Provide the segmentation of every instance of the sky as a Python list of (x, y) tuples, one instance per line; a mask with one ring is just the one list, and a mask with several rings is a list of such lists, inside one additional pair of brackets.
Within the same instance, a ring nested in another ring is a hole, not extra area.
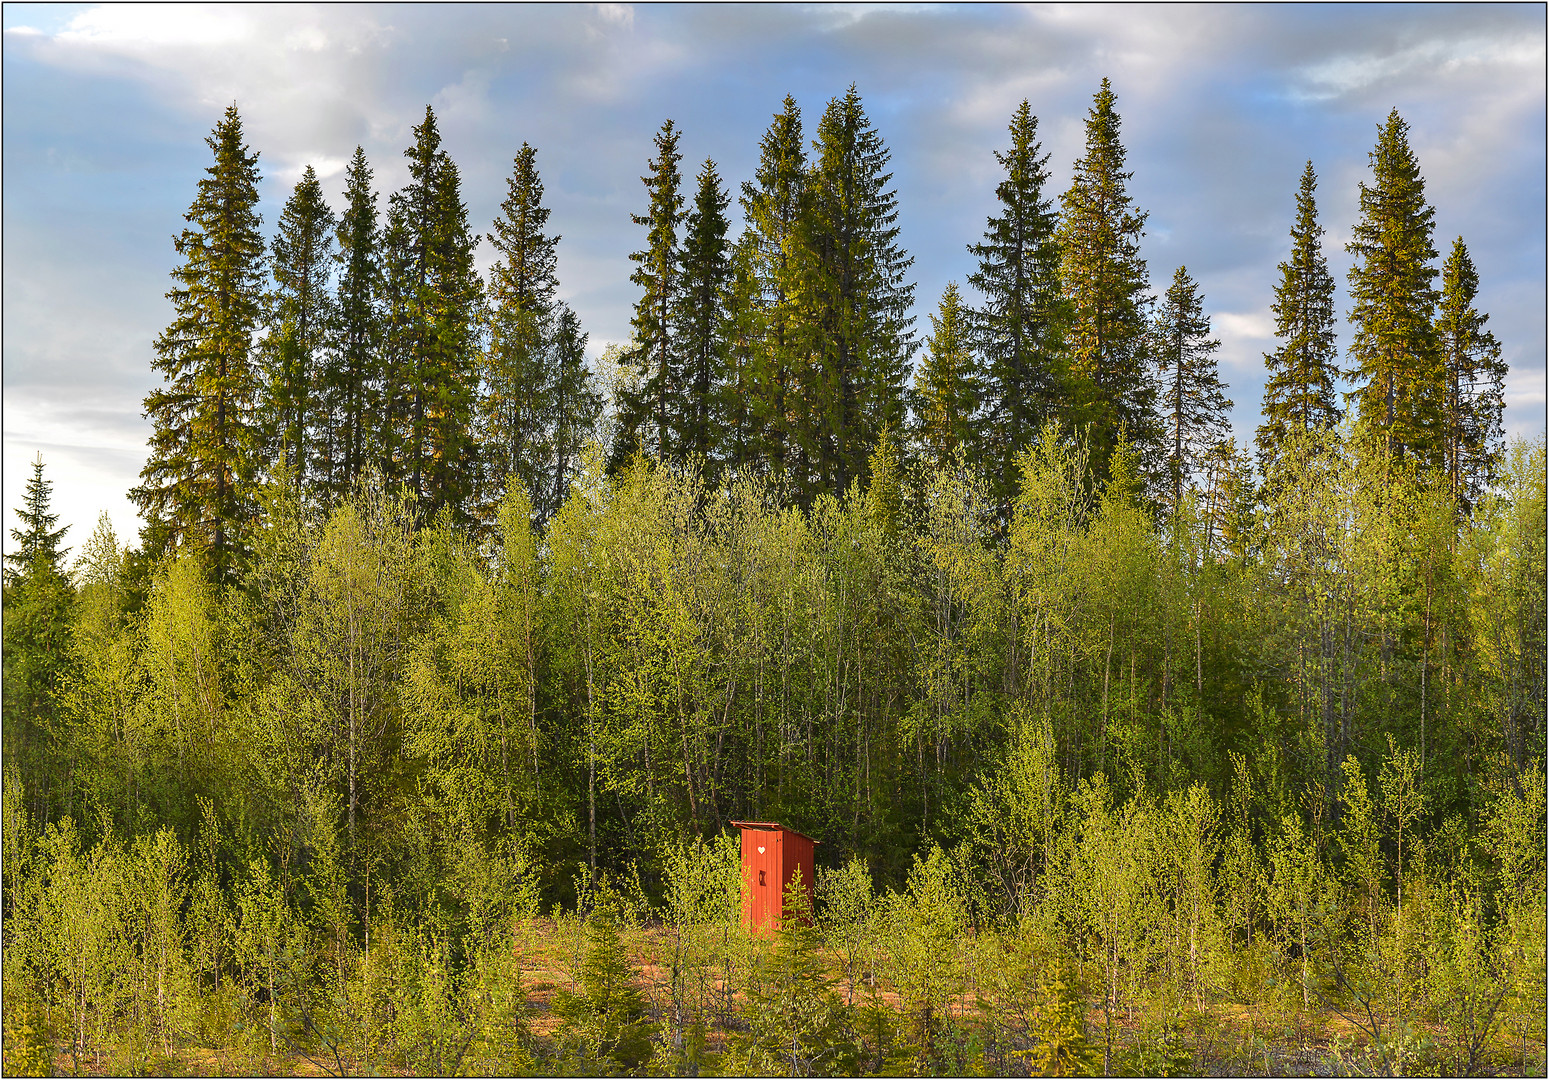
[(1348, 344), (1347, 243), (1380, 123), (1397, 107), (1421, 166), (1442, 258), (1461, 234), (1481, 275), (1479, 299), (1508, 361), (1507, 434), (1537, 436), (1545, 424), (1546, 8), (1530, 5), (819, 5), (4, 5), (0, 136), (3, 159), (3, 262), (0, 266), (5, 549), (35, 456), (41, 452), (67, 542), (77, 553), (104, 511), (123, 542), (136, 539), (140, 523), (126, 495), (145, 462), (144, 396), (156, 386), (152, 343), (168, 322), (174, 237), (212, 157), (204, 139), (234, 101), (263, 175), (260, 211), (270, 236), (284, 201), (309, 163), (339, 210), (345, 163), (363, 146), (384, 196), (407, 182), (405, 151), (428, 103), (462, 175), (471, 225), (490, 232), (519, 145), (534, 145), (559, 249), (560, 294), (578, 313), (594, 356), (627, 336), (635, 294), (628, 254), (643, 244), (644, 174), (663, 120), (680, 127), (685, 177), (711, 157), (734, 192), (756, 167), (758, 142), (788, 93), (800, 104), (809, 138), (826, 103), (854, 83), (891, 156), (903, 246), (913, 258), (917, 327), (923, 339), (944, 287), (973, 271), (966, 245), (982, 239), (1014, 110), (1025, 97), (1037, 117), (1057, 202), (1083, 149), (1085, 117), (1103, 76), (1115, 89), (1135, 204), (1149, 215), (1141, 250), (1158, 294), (1181, 264), (1201, 286), (1239, 441), (1252, 441), (1264, 382), (1263, 354), (1275, 347), (1271, 306), (1304, 162), (1314, 162), (1326, 255), (1340, 287), (1341, 341)]

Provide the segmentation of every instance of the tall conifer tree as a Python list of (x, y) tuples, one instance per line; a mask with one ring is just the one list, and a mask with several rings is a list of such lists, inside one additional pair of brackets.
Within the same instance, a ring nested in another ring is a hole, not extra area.
[(377, 407), (383, 391), (380, 232), (378, 222), (377, 195), (372, 186), (373, 177), (362, 148), (358, 146), (346, 170), (346, 206), (338, 225), (336, 320), (334, 346), (328, 351), (322, 390), (323, 413), (333, 427), (331, 460), (326, 486), (330, 500), (343, 496), (378, 452), (375, 439)]
[(472, 262), (476, 240), (468, 227), (457, 168), (442, 148), (433, 112), (428, 106), (424, 122), (413, 129), (416, 143), (404, 152), (409, 161), (410, 183), (392, 197), (386, 238), (389, 312), (389, 399), (402, 402), (383, 414), (390, 431), (384, 441), (389, 477), (404, 480), (427, 516), (448, 505), (459, 519), (467, 516), (476, 474), (471, 432), (483, 289)]
[(681, 392), (681, 360), (674, 332), (674, 314), (679, 303), (681, 253), (678, 236), (684, 200), (681, 191), (679, 132), (669, 118), (655, 137), (657, 155), (648, 164), (649, 175), (641, 178), (650, 196), (645, 215), (631, 215), (632, 222), (647, 228), (646, 247), (629, 255), (637, 267), (630, 280), (642, 289), (632, 321), (634, 346), (630, 361), (642, 369), (642, 385), (621, 404), (621, 433), (640, 432), (645, 445), (631, 445), (631, 436), (616, 441), (610, 463), (613, 469), (621, 468), (638, 449), (666, 459), (676, 454), (672, 420), (676, 394)]
[(1152, 415), (1156, 391), (1145, 352), (1147, 334), (1148, 274), (1138, 250), (1147, 215), (1135, 209), (1125, 186), (1133, 174), (1124, 171), (1126, 151), (1119, 138), (1120, 121), (1109, 80), (1104, 77), (1086, 121), (1086, 153), (1075, 163), (1072, 184), (1061, 199), (1063, 212), (1058, 235), (1062, 255), (1061, 272), (1071, 310), (1066, 340), (1072, 377), (1068, 418), (1078, 426), (1089, 425), (1093, 467), (1098, 479), (1106, 477), (1108, 459), (1122, 428), (1131, 446), (1146, 452), (1157, 439)]
[(674, 331), (682, 361), (683, 384), (676, 402), (675, 437), (680, 453), (699, 458), (714, 475), (715, 457), (723, 442), (723, 420), (719, 409), (727, 362), (726, 307), (731, 268), (727, 238), (728, 223), (725, 214), (729, 201), (713, 161), (707, 159), (698, 176), (694, 205), (686, 217), (678, 300), (674, 314)]
[(503, 501), (508, 477), (522, 484), (535, 504), (544, 501), (553, 480), (549, 446), (553, 425), (554, 358), (550, 339), (554, 335), (553, 312), (559, 236), (544, 233), (550, 212), (543, 204), (543, 185), (536, 166), (536, 150), (524, 142), (514, 161), (506, 198), (489, 239), (500, 255), (490, 272), (490, 344), (485, 354), (483, 386), (479, 410), (480, 435), (486, 463), (485, 489), (480, 500), (487, 521)]
[(1017, 456), (1034, 444), (1044, 422), (1058, 413), (1064, 394), (1062, 335), (1065, 308), (1060, 277), (1060, 254), (1056, 236), (1058, 217), (1044, 193), (1048, 160), (1037, 139), (1037, 122), (1025, 98), (1011, 119), (1011, 150), (994, 155), (1007, 174), (995, 189), (1001, 212), (988, 220), (983, 242), (968, 246), (978, 265), (967, 281), (984, 296), (984, 306), (973, 314), (975, 342), (987, 365), (986, 410), (986, 467), (994, 498), (1006, 517), (1018, 490)]
[(1203, 313), (1201, 295), (1184, 267), (1179, 267), (1158, 311), (1153, 349), (1159, 370), (1161, 418), (1165, 428), (1166, 492), (1171, 509), (1179, 506), (1184, 486), (1229, 429), (1227, 413), (1233, 403), (1225, 397), (1214, 354), (1221, 342), (1210, 337), (1210, 319)]
[(738, 336), (747, 354), (740, 371), (747, 404), (741, 455), (777, 476), (807, 472), (807, 456), (793, 442), (792, 415), (806, 363), (800, 344), (798, 301), (801, 292), (794, 243), (809, 200), (809, 182), (800, 109), (789, 94), (760, 142), (760, 159), (753, 180), (742, 184), (741, 205), (746, 226), (743, 241), (749, 288), (755, 305), (739, 311)]
[(166, 383), (145, 398), (145, 413), (154, 425), (149, 458), (140, 475), (143, 482), (129, 493), (146, 522), (142, 545), (150, 556), (172, 547), (194, 546), (208, 550), (213, 574), (219, 581), (233, 578), (245, 556), (248, 535), (257, 513), (253, 484), (260, 456), (257, 410), (259, 382), (252, 355), (252, 339), (263, 313), (265, 247), (257, 211), (258, 157), (244, 145), (240, 115), (233, 104), (206, 141), (215, 155), (186, 218), (191, 223), (173, 243), (184, 263), (172, 273), (176, 284), (169, 294), (175, 319), (157, 339), (154, 365)]
[(1493, 481), (1502, 456), (1505, 365), (1499, 343), (1485, 326), (1489, 316), (1478, 311), (1475, 305), (1479, 284), (1478, 275), (1462, 237), (1457, 237), (1442, 270), (1442, 289), (1436, 327), (1445, 369), (1444, 424), (1444, 450), (1447, 481), (1455, 500), (1470, 512)]
[(830, 100), (814, 138), (808, 209), (799, 232), (803, 350), (809, 359), (796, 429), (815, 466), (806, 477), (796, 477), (799, 494), (808, 501), (820, 491), (842, 492), (853, 479), (865, 477), (872, 450), (882, 431), (902, 427), (908, 363), (915, 347), (911, 315), (913, 285), (904, 278), (913, 261), (900, 247), (896, 193), (888, 187), (890, 153), (865, 114), (857, 88), (853, 83), (844, 96)]
[(929, 315), (934, 333), (926, 339), (926, 356), (916, 371), (911, 395), (914, 435), (924, 457), (934, 465), (950, 465), (960, 454), (963, 460), (977, 466), (981, 459), (981, 404), (984, 399), (984, 381), (973, 349), (967, 311), (963, 305), (956, 282), (947, 284), (939, 304), (939, 315)]
[(594, 435), (602, 401), (585, 361), (587, 334), (581, 330), (578, 318), (568, 305), (560, 301), (553, 317), (551, 403), (553, 428), (550, 462), (552, 469), (545, 497), (534, 502), (534, 510), (540, 524), (548, 521), (563, 503), (571, 483), (580, 472), (584, 446)]
[(1272, 308), (1276, 319), (1276, 334), (1282, 344), (1264, 357), (1270, 374), (1264, 387), (1262, 410), (1264, 421), (1257, 430), (1256, 441), (1260, 465), (1266, 469), (1289, 434), (1336, 425), (1341, 415), (1335, 396), (1338, 357), (1335, 337), (1334, 282), (1321, 247), (1322, 228), (1318, 221), (1315, 197), (1317, 180), (1310, 160), (1304, 168), (1297, 197), (1296, 221), (1291, 230), (1293, 244), (1290, 258), (1277, 266), (1282, 276)]
[(760, 377), (758, 362), (764, 354), (766, 322), (761, 306), (762, 294), (755, 266), (756, 255), (751, 230), (745, 231), (730, 253), (722, 332), (725, 366), (718, 409), (722, 422), (719, 455), (724, 468), (740, 473), (769, 465), (770, 456), (760, 453), (763, 424), (767, 422), (768, 403), (760, 398), (769, 391)]
[(3, 709), (5, 761), (16, 764), (29, 794), (35, 796), (48, 787), (48, 733), (55, 715), (57, 695), (72, 666), (75, 594), (63, 562), (69, 550), (59, 545), (69, 527), (56, 527), (59, 516), (50, 509), (52, 483), (45, 479), (41, 453), (36, 459), (17, 515), (22, 526), (9, 532), (16, 548), (5, 556), (2, 644), (4, 679), (0, 681), (0, 699)]
[(1432, 243), (1434, 209), (1427, 205), (1418, 163), (1408, 144), (1408, 126), (1394, 108), (1381, 130), (1371, 157), (1373, 184), (1360, 183), (1360, 219), (1345, 250), (1357, 257), (1348, 276), (1353, 305), (1348, 318), (1356, 327), (1350, 351), (1361, 428), (1396, 459), (1412, 458), (1429, 467), (1443, 465), (1444, 371), (1434, 323), (1436, 269), (1430, 264), (1437, 254)]
[(320, 411), (325, 356), (335, 317), (333, 298), (328, 287), (336, 222), (312, 166), (308, 165), (283, 209), (272, 247), (271, 262), (275, 288), (271, 299), (270, 328), (263, 352), (268, 386), (264, 421), (270, 463), (287, 469), (298, 485), (307, 490), (309, 472), (328, 472), (336, 432), (328, 416)]

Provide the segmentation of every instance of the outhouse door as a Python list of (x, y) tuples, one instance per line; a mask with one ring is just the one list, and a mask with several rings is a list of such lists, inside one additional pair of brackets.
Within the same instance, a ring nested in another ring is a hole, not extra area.
[(742, 918), (745, 926), (756, 932), (767, 932), (778, 926), (784, 912), (786, 886), (799, 875), (810, 904), (814, 894), (814, 849), (817, 842), (811, 838), (774, 822), (733, 822), (741, 831), (742, 895)]

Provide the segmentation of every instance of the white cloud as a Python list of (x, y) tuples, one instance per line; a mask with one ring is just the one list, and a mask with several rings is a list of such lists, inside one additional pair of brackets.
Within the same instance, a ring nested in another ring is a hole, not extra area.
[(1503, 39), (1497, 36), (1460, 39), (1432, 38), (1404, 47), (1392, 47), (1339, 55), (1302, 66), (1294, 75), (1301, 85), (1291, 91), (1307, 101), (1323, 101), (1347, 96), (1408, 77), (1452, 81), (1473, 71), (1499, 72), (1507, 68), (1542, 68), (1545, 58), (1544, 40), (1527, 38)]
[(127, 5), (108, 4), (90, 9), (77, 15), (54, 39), (60, 43), (144, 57), (167, 47), (212, 47), (253, 39), (255, 28), (248, 9), (240, 6), (218, 6), (190, 4), (161, 4)]
[(1211, 320), (1213, 329), (1221, 336), (1237, 339), (1266, 340), (1275, 336), (1273, 319), (1268, 312), (1228, 313), (1213, 314)]
[(594, 5), (593, 9), (600, 21), (604, 23), (621, 27), (631, 31), (634, 27), (635, 15), (633, 5), (613, 3), (599, 3)]

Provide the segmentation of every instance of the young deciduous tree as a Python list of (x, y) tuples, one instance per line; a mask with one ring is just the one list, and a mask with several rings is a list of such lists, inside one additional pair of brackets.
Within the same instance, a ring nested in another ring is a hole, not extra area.
[(260, 456), (257, 410), (259, 382), (252, 355), (253, 335), (262, 317), (265, 245), (259, 230), (257, 153), (248, 154), (236, 105), (232, 105), (206, 141), (216, 156), (186, 217), (191, 224), (173, 243), (184, 263), (172, 274), (177, 283), (168, 295), (176, 317), (157, 340), (155, 366), (167, 384), (145, 397), (145, 412), (154, 424), (149, 457), (130, 496), (147, 522), (142, 541), (149, 554), (187, 545), (209, 549), (211, 573), (219, 580), (232, 580), (242, 562), (256, 510), (253, 484)]
[(1297, 217), (1291, 231), (1293, 245), (1289, 259), (1279, 264), (1281, 279), (1272, 308), (1276, 318), (1276, 333), (1283, 344), (1264, 357), (1270, 374), (1264, 387), (1262, 410), (1264, 421), (1257, 430), (1256, 443), (1261, 468), (1278, 453), (1290, 429), (1305, 431), (1338, 423), (1341, 413), (1336, 401), (1334, 385), (1338, 373), (1334, 323), (1334, 282), (1320, 243), (1324, 230), (1318, 222), (1315, 198), (1316, 176), (1309, 160), (1303, 172), (1297, 198)]

